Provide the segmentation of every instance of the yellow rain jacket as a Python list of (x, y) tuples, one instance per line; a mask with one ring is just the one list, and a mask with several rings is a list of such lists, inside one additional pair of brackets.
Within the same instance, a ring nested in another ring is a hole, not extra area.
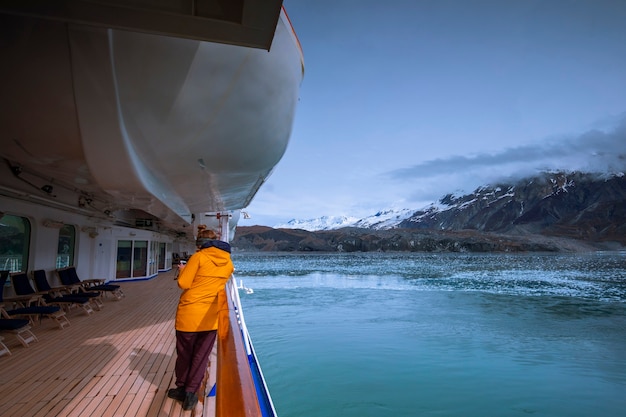
[(224, 287), (233, 272), (234, 268), (229, 252), (215, 247), (209, 247), (200, 250), (191, 256), (186, 265), (180, 272), (178, 279), (178, 285), (183, 291), (180, 297), (176, 315), (175, 327), (177, 331), (190, 332), (197, 332), (215, 330), (218, 326), (218, 313), (219, 309), (217, 295)]

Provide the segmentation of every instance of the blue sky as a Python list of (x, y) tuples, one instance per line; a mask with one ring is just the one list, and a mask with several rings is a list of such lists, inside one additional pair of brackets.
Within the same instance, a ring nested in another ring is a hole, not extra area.
[(386, 208), (421, 208), (449, 192), (471, 192), (476, 186), (545, 169), (625, 170), (626, 158), (626, 0), (563, 0), (457, 1), (284, 0), (284, 5), (304, 49), (305, 71), (291, 140), (285, 156), (246, 210), (252, 218), (240, 221), (240, 226), (259, 224), (272, 226), (289, 220), (341, 215), (364, 217)]

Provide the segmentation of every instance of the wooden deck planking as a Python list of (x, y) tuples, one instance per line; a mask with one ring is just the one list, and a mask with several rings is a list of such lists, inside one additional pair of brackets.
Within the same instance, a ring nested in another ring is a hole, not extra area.
[[(209, 366), (209, 377), (207, 380), (207, 388), (206, 386), (207, 396), (210, 392), (217, 379), (217, 366)], [(214, 412), (216, 405), (215, 396), (208, 396), (205, 399), (203, 415), (210, 415), (211, 412), (215, 413)], [(214, 349), (210, 357), (210, 364), (217, 365), (217, 358), (216, 349)]]
[[(195, 413), (182, 411), (180, 403), (166, 397), (167, 389), (173, 386), (175, 351), (174, 315), (180, 291), (174, 280), (174, 272), (170, 271), (148, 281), (122, 283), (126, 297), (118, 301), (105, 297), (103, 309), (88, 315), (78, 308), (67, 312), (72, 325), (61, 330), (49, 319), (32, 328), (39, 341), (24, 349), (11, 335), (5, 335), (5, 342), (14, 354), (0, 357), (0, 415), (5, 416), (134, 416), (190, 416)], [(202, 411), (194, 414), (200, 417)]]

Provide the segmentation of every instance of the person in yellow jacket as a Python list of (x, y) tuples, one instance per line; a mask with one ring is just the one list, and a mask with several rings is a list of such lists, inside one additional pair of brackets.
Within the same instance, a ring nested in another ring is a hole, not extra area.
[(234, 269), (230, 254), (230, 244), (219, 240), (213, 230), (199, 229), (196, 244), (199, 250), (192, 255), (185, 265), (179, 265), (178, 285), (183, 291), (180, 297), (175, 320), (177, 357), (175, 366), (176, 386), (168, 391), (168, 397), (182, 401), (184, 410), (192, 410), (198, 402), (197, 392), (201, 384), (208, 363), (209, 355), (216, 340), (218, 323), (218, 293), (223, 289)]

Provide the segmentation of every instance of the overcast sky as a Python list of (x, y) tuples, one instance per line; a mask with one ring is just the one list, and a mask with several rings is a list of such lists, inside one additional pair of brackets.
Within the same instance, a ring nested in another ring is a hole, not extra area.
[(259, 224), (272, 226), (290, 220), (342, 215), (364, 217), (386, 208), (422, 208), (449, 192), (470, 192), (478, 186), (508, 176), (516, 176), (544, 169), (625, 170), (626, 162), (626, 1), (622, 0), (449, 0), (376, 0), (284, 0), (285, 7), (303, 47), (306, 69), (291, 140), (285, 156), (246, 210), (252, 218), (239, 222), (244, 226)]

